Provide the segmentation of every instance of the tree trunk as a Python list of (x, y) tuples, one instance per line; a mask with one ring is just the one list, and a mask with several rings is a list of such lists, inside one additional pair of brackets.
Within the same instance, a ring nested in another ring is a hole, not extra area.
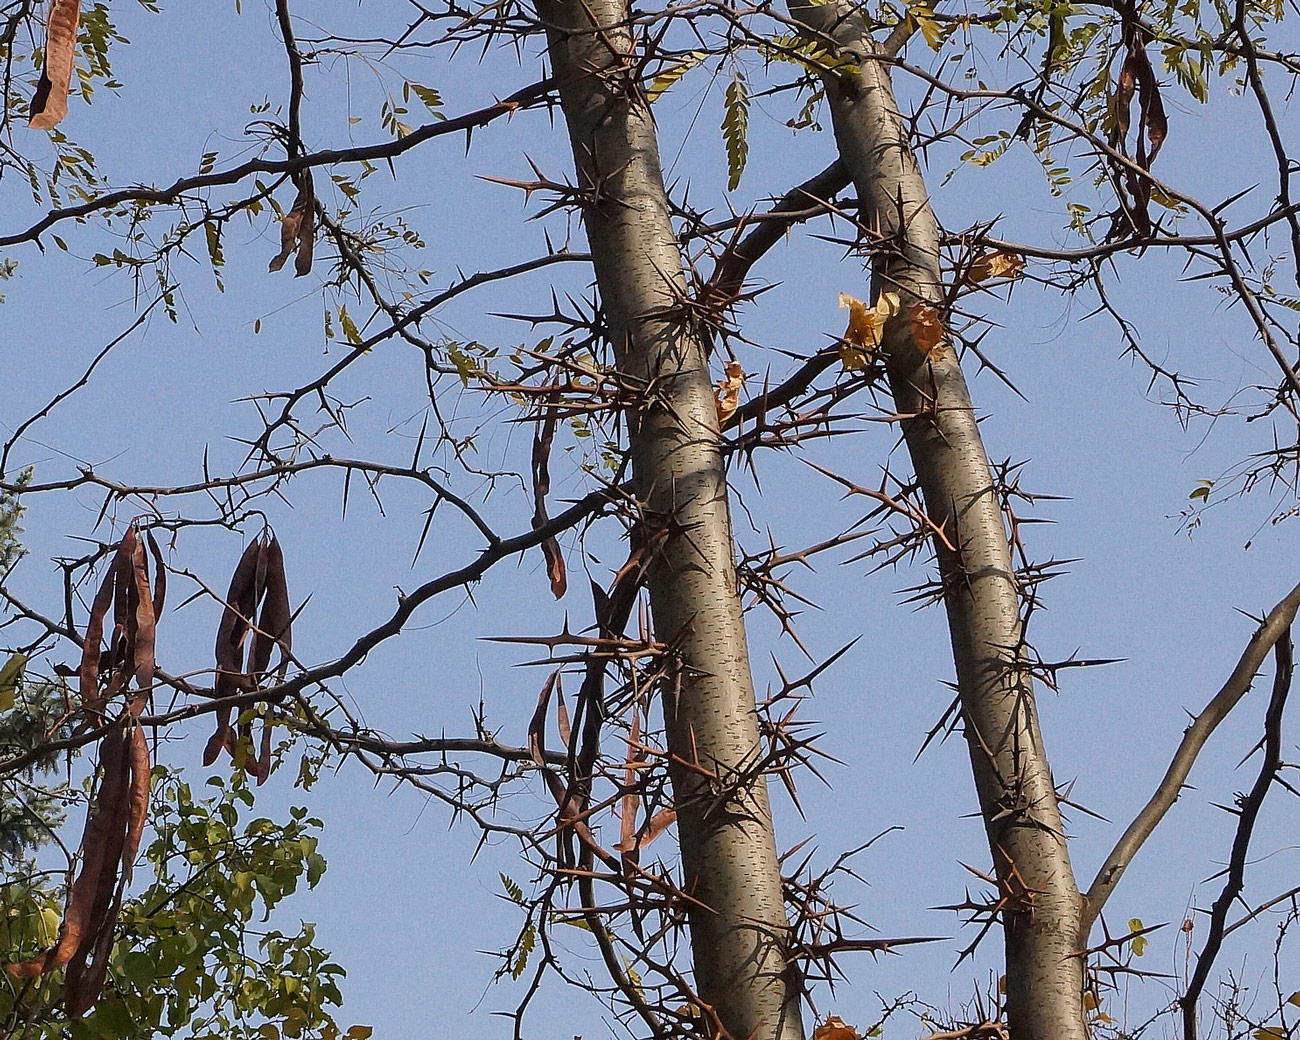
[(961, 368), (950, 345), (924, 354), (911, 333), (908, 308), (920, 302), (943, 311), (938, 226), (893, 93), (887, 65), (862, 18), (845, 4), (790, 0), (790, 11), (811, 36), (857, 59), (857, 73), (824, 75), (840, 156), (854, 180), (860, 203), (860, 224), (872, 234), (874, 290), (899, 294), (904, 311), (886, 329), (883, 357), (907, 445), (930, 517), (954, 547), (934, 539), (958, 680), (964, 730), (999, 887), (1000, 914), (1005, 934), (1007, 1020), (1013, 1040), (1082, 1040), (1088, 1033), (1082, 1003), (1081, 904), (1042, 738), (1024, 647), (1017, 582), (994, 481)]
[(678, 661), (674, 683), (665, 684), (663, 699), (686, 892), (710, 909), (690, 910), (696, 993), (734, 1040), (803, 1040), (798, 975), (788, 962), (788, 928), (765, 777), (758, 770), (759, 732), (734, 566), (725, 474), (704, 332), (686, 304), (688, 290), (662, 178), (653, 119), (640, 88), (634, 39), (626, 27), (630, 11), (624, 0), (539, 0), (538, 9), (548, 26), (549, 52), (575, 157), (587, 235), (604, 313), (622, 376), (645, 386), (642, 405), (627, 415), (636, 485), (648, 528), (667, 532), (648, 582), (657, 637), (673, 646)]

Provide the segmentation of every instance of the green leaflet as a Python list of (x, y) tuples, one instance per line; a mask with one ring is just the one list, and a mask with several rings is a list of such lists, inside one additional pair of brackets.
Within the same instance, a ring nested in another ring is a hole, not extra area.
[(758, 45), (758, 51), (766, 60), (786, 62), (800, 66), (815, 74), (833, 71), (848, 75), (856, 75), (859, 69), (857, 62), (850, 56), (839, 56), (829, 47), (816, 40), (811, 40), (795, 34), (779, 34)]
[(682, 60), (668, 67), (655, 76), (646, 92), (647, 100), (653, 104), (689, 71), (699, 65), (709, 54), (705, 51), (696, 50), (690, 53)]
[(747, 134), (748, 124), (749, 96), (747, 84), (742, 73), (738, 69), (726, 91), (724, 116), (721, 126), (726, 150), (728, 169), (728, 191), (734, 191), (740, 183), (747, 162), (748, 152)]

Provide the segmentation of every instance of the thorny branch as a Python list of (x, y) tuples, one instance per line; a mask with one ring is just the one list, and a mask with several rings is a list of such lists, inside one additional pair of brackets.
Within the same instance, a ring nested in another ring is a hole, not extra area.
[(1266, 795), (1277, 780), (1282, 764), (1282, 716), (1290, 692), (1293, 673), (1293, 652), (1289, 625), (1274, 644), (1275, 672), (1272, 693), (1265, 716), (1264, 736), (1257, 747), (1263, 752), (1259, 773), (1250, 791), (1240, 798), (1237, 809), (1238, 820), (1223, 888), (1210, 910), (1208, 933), (1185, 992), (1178, 1000), (1182, 1011), (1184, 1040), (1196, 1040), (1198, 1033), (1198, 1002), (1222, 945), (1228, 914), (1244, 888), (1244, 874), (1250, 851), (1252, 835)]

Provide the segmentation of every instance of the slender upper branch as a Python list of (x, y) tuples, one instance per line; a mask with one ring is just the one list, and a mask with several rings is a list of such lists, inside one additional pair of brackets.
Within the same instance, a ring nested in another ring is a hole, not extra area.
[(787, 192), (765, 216), (748, 234), (720, 257), (709, 280), (707, 290), (725, 298), (733, 296), (739, 292), (750, 269), (796, 223), (827, 212), (826, 202), (852, 182), (848, 171), (837, 158), (821, 172)]
[(1300, 606), (1300, 587), (1299, 583), (1268, 615), (1257, 629), (1225, 684), (1188, 727), (1167, 771), (1148, 803), (1138, 814), (1110, 853), (1087, 892), (1081, 922), (1081, 941), (1085, 941), (1091, 926), (1135, 855), (1177, 799), (1200, 752), (1214, 731), (1250, 688), (1265, 658), (1290, 627)]
[(179, 179), (166, 188), (137, 186), (106, 193), (79, 205), (57, 208), (24, 230), (0, 237), (0, 248), (29, 242), (38, 243), (45, 232), (62, 222), (75, 221), (134, 202), (173, 203), (186, 193), (208, 188), (234, 184), (257, 174), (290, 175), (310, 167), (393, 158), (430, 139), (451, 133), (471, 130), (520, 110), (549, 102), (554, 85), (550, 79), (544, 79), (521, 89), (487, 107), (453, 118), (422, 125), (403, 137), (390, 141), (344, 149), (329, 149), (282, 160), (254, 159), (226, 170)]
[(1223, 888), (1211, 908), (1208, 934), (1180, 1004), (1183, 1012), (1183, 1040), (1197, 1040), (1197, 1004), (1222, 945), (1228, 912), (1239, 898), (1244, 885), (1244, 875), (1255, 826), (1265, 798), (1281, 768), (1282, 718), (1291, 687), (1293, 668), (1293, 652), (1289, 626), (1276, 641), (1274, 650), (1276, 666), (1273, 688), (1265, 719), (1264, 735), (1259, 745), (1263, 750), (1263, 761), (1252, 788), (1240, 804), (1238, 820)]

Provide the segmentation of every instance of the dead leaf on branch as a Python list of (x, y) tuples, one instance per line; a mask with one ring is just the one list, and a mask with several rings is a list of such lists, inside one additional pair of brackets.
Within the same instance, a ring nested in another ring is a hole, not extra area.
[(281, 252), (269, 263), (269, 272), (276, 272), (282, 268), (290, 255), (296, 252), (295, 263), (295, 278), (310, 274), (313, 260), (314, 234), (316, 211), (316, 203), (310, 170), (304, 170), (294, 179), (299, 188), (294, 204), (288, 213), (283, 217), (281, 227)]
[(909, 318), (912, 336), (917, 348), (928, 357), (937, 349), (941, 348), (947, 340), (947, 334), (937, 309), (925, 303), (919, 303), (911, 306)]
[(716, 384), (714, 393), (719, 425), (723, 427), (739, 407), (740, 395), (746, 379), (742, 363), (733, 359), (727, 362), (725, 368), (725, 377)]
[(67, 115), (70, 83), (74, 69), (80, 8), (80, 0), (52, 0), (47, 20), (45, 50), (45, 64), (31, 106), (28, 126), (37, 129), (51, 129)]
[(832, 1015), (827, 1017), (825, 1022), (815, 1028), (812, 1040), (861, 1040), (861, 1034), (853, 1027), (845, 1023), (839, 1016)]
[(1014, 253), (998, 251), (980, 256), (972, 262), (967, 272), (966, 278), (969, 283), (974, 284), (992, 280), (1015, 280), (1022, 276), (1025, 266), (1024, 257)]
[(849, 371), (864, 370), (882, 341), (885, 326), (889, 319), (899, 313), (901, 301), (895, 292), (882, 292), (873, 307), (851, 296), (841, 293), (839, 297), (839, 306), (850, 310), (849, 323), (840, 343), (839, 353), (844, 368)]

